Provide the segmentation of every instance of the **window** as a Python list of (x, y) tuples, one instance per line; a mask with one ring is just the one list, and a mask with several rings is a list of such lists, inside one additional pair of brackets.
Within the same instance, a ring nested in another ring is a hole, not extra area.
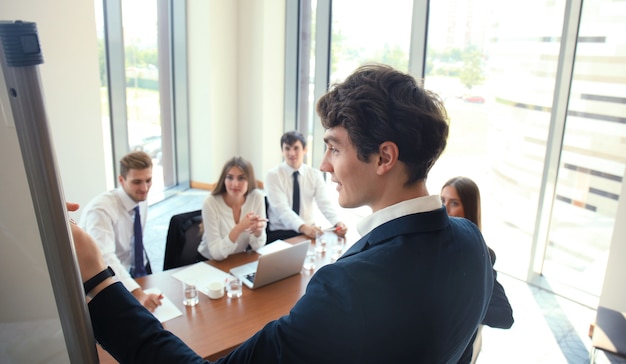
[[(187, 188), (189, 183), (188, 150), (187, 141), (188, 129), (186, 117), (186, 87), (176, 80), (186, 79), (185, 18), (185, 2), (161, 0), (114, 0), (101, 2), (96, 0), (96, 7), (100, 52), (102, 91), (102, 105), (105, 135), (112, 135), (105, 148), (111, 147), (116, 175), (119, 159), (129, 151), (143, 150), (153, 158), (153, 185), (149, 197), (151, 203), (161, 200), (174, 188)], [(173, 38), (182, 51), (175, 54), (172, 50)]]
[(626, 167), (626, 92), (626, 79), (617, 75), (626, 75), (626, 59), (624, 53), (618, 51), (626, 46), (626, 40), (620, 36), (624, 27), (624, 5), (610, 0), (595, 2), (584, 2), (580, 23), (571, 88), (558, 169), (553, 209), (549, 222), (549, 228), (542, 273), (549, 278), (553, 277), (561, 283), (574, 287), (594, 295), (600, 295), (612, 237), (620, 192)]
[[(444, 181), (462, 174), (475, 180), (481, 189), (483, 233), (487, 242), (497, 253), (496, 270), (540, 285), (595, 307), (602, 284), (619, 196), (626, 166), (626, 123), (623, 116), (626, 109), (625, 88), (626, 61), (620, 51), (623, 47), (624, 10), (621, 3), (607, 0), (592, 3), (570, 0), (536, 0), (524, 3), (499, 2), (494, 0), (382, 1), (319, 0), (299, 2), (313, 21), (300, 23), (301, 38), (310, 40), (311, 58), (301, 57), (300, 64), (308, 63), (310, 87), (315, 97), (300, 100), (298, 106), (311, 108), (330, 82), (339, 81), (361, 64), (372, 61), (386, 63), (420, 77), (412, 65), (423, 64), (425, 87), (438, 93), (445, 101), (451, 120), (451, 132), (447, 149), (431, 172), (427, 184), (431, 193), (438, 193)], [(315, 114), (298, 115), (297, 125), (306, 125), (315, 145), (321, 139)], [(415, 31), (423, 22), (427, 18), (427, 37)], [(534, 19), (532, 27), (528, 25), (528, 19)]]
[[(536, 1), (530, 7), (528, 3), (505, 3), (494, 1), (432, 1), (430, 7), (425, 86), (444, 98), (450, 118), (450, 135), (447, 148), (429, 176), (430, 193), (437, 193), (448, 178), (465, 175), (475, 181), (481, 190), (482, 229), (486, 242), (497, 254), (496, 269), (523, 279), (527, 278), (540, 194), (558, 64), (560, 37), (563, 22), (564, 2)], [(522, 26), (524, 19), (531, 15), (538, 18), (539, 25), (534, 27)]]
[(125, 65), (124, 69), (126, 96), (127, 114), (128, 141), (130, 150), (143, 150), (153, 158), (153, 192), (164, 190), (165, 185), (162, 161), (163, 153), (162, 121), (166, 122), (165, 115), (161, 115), (160, 99), (162, 98), (160, 84), (160, 73), (157, 6), (156, 0), (122, 0), (122, 19)]

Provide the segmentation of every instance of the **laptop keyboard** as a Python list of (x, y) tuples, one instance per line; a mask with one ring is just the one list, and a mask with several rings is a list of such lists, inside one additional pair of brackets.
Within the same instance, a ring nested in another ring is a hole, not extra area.
[(256, 272), (252, 272), (254, 273), (250, 273), (246, 275), (245, 274), (245, 278), (251, 282), (254, 282), (254, 277), (255, 279)]

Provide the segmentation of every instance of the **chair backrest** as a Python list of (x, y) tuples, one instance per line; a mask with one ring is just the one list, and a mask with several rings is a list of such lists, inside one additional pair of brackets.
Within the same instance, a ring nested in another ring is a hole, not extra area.
[(163, 270), (174, 268), (195, 263), (205, 259), (196, 251), (202, 239), (200, 228), (202, 221), (201, 210), (197, 210), (172, 216), (169, 226), (167, 236)]
[(267, 195), (264, 196), (265, 207), (266, 217), (268, 220), (266, 223), (266, 234), (268, 234), (270, 230), (269, 213), (269, 204)]

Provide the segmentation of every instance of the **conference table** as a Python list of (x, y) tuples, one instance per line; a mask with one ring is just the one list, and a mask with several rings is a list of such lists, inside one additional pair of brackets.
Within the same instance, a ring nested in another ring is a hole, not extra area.
[[(199, 303), (194, 306), (183, 306), (182, 282), (171, 275), (187, 267), (175, 268), (136, 279), (143, 289), (158, 288), (181, 311), (182, 315), (162, 323), (163, 327), (177, 336), (199, 355), (208, 360), (215, 360), (229, 353), (271, 321), (286, 315), (304, 293), (307, 285), (315, 270), (332, 262), (329, 251), (316, 254), (316, 268), (312, 270), (303, 269), (300, 273), (252, 291), (244, 285), (242, 297), (232, 299), (225, 296), (219, 299), (211, 299), (203, 293), (199, 293)], [(258, 254), (252, 250), (243, 253), (235, 254), (222, 261), (208, 261), (201, 264), (209, 264), (227, 273), (233, 267), (258, 259)], [(101, 363), (116, 363), (115, 359), (97, 344), (98, 355)], [(298, 236), (285, 241), (295, 243), (310, 239), (304, 236)], [(312, 246), (315, 241), (311, 239)]]

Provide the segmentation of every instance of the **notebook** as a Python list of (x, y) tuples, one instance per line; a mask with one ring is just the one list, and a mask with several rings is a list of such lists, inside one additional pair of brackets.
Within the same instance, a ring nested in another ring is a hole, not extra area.
[(310, 240), (306, 240), (292, 245), (288, 247), (261, 255), (257, 261), (245, 264), (231, 269), (229, 273), (241, 279), (244, 284), (251, 289), (255, 289), (296, 274), (300, 272), (302, 268), (306, 254), (310, 244)]

